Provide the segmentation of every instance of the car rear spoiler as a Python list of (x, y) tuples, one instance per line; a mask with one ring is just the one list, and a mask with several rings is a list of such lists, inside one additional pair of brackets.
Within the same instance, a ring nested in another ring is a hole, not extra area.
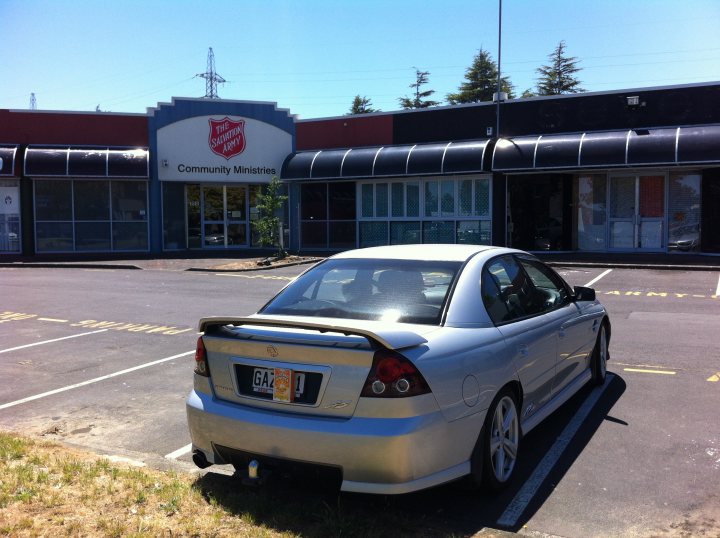
[(373, 331), (363, 328), (342, 326), (329, 323), (320, 323), (273, 318), (245, 317), (207, 317), (201, 319), (199, 323), (200, 332), (208, 333), (214, 327), (220, 327), (229, 325), (238, 326), (247, 325), (286, 328), (294, 328), (306, 330), (315, 330), (322, 333), (331, 332), (347, 335), (355, 335), (364, 337), (388, 349), (395, 350), (421, 345), (428, 341), (422, 336), (414, 332), (405, 330), (383, 329), (379, 331)]

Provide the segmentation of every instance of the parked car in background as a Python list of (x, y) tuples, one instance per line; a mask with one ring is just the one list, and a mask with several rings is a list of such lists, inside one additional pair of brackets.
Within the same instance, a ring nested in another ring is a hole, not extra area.
[(195, 362), (194, 387), (186, 402), (194, 461), (197, 465), (232, 464), (242, 472), (251, 463), (264, 468), (310, 466), (336, 475), (343, 491), (383, 494), (406, 493), (466, 477), (472, 483), (499, 490), (512, 480), (522, 449), (521, 438), (588, 382), (604, 383), (611, 328), (607, 313), (590, 288), (571, 287), (553, 270), (525, 251), (487, 246), (426, 244), (369, 248), (344, 252), (321, 262), (298, 277), (255, 314), (247, 317), (213, 317), (201, 319)]

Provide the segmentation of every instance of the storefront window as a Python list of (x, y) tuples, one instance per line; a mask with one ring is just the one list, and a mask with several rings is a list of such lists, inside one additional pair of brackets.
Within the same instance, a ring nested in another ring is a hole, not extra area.
[[(385, 183), (362, 182), (357, 189), (361, 199), (360, 247), (391, 244), (438, 243), (454, 243), (491, 244), (490, 178), (464, 178), (460, 179), (433, 179), (392, 182), (388, 190)], [(387, 205), (391, 208), (389, 216), (378, 208), (383, 208)], [(422, 220), (420, 217), (420, 207), (424, 208)], [(384, 200), (389, 190), (390, 200)]]
[(100, 181), (73, 181), (73, 192), (74, 200), (78, 203), (75, 207), (75, 219), (82, 221), (106, 221), (110, 220), (110, 203), (109, 188), (110, 182), (106, 180)]
[[(310, 183), (301, 185), (301, 244), (303, 248), (316, 249), (346, 249), (353, 248), (357, 245), (356, 200), (356, 185), (350, 182), (336, 182), (332, 183)], [(374, 185), (370, 184), (361, 194), (361, 212), (365, 212), (371, 216), (376, 211), (388, 213), (388, 185), (384, 184), (377, 190), (381, 194), (376, 202)], [(304, 205), (310, 203), (310, 208)]]
[(20, 188), (18, 180), (0, 180), (0, 252), (18, 253), (21, 250), (20, 245)]
[(147, 198), (147, 183), (143, 181), (73, 180), (35, 180), (36, 250), (40, 252), (102, 251), (143, 251), (148, 249)]
[(607, 178), (603, 175), (588, 175), (577, 177), (577, 206), (578, 210), (577, 221), (577, 246), (579, 250), (591, 251), (606, 250), (606, 212)]
[(698, 251), (700, 246), (701, 198), (701, 175), (696, 172), (684, 172), (680, 173), (674, 173), (670, 175), (668, 206), (668, 249), (672, 252), (687, 252)]

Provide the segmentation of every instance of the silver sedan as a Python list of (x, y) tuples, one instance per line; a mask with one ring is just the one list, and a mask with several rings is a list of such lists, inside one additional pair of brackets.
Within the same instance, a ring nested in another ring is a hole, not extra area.
[(554, 271), (527, 252), (486, 246), (428, 244), (371, 248), (344, 252), (321, 262), (298, 277), (253, 316), (202, 318), (195, 361), (194, 387), (187, 400), (187, 413), (196, 465), (232, 464), (250, 480), (261, 480), (265, 470), (280, 467), (321, 469), (337, 477), (343, 491), (383, 494), (407, 493), (466, 477), (472, 484), (498, 490), (513, 479), (523, 436), (589, 382), (604, 383), (611, 328), (608, 315), (591, 288), (571, 287)]

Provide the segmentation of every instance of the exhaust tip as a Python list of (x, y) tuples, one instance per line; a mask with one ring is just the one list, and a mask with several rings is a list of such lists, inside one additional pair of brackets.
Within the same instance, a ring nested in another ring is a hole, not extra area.
[(197, 467), (201, 469), (204, 469), (212, 465), (207, 459), (204, 453), (200, 450), (195, 450), (192, 456), (192, 460)]

